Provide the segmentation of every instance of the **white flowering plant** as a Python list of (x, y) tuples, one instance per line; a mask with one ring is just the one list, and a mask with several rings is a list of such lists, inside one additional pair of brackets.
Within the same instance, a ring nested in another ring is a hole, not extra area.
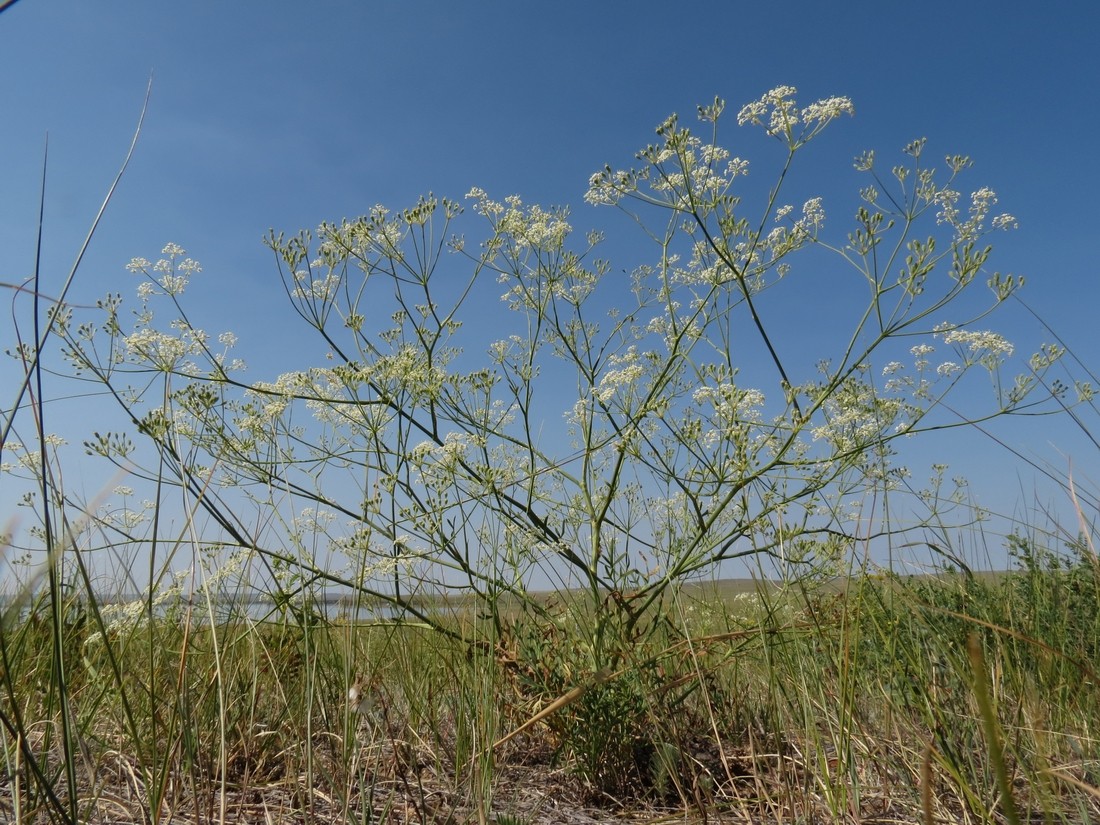
[[(211, 336), (189, 322), (180, 295), (201, 268), (173, 243), (156, 264), (136, 258), (128, 268), (143, 276), (134, 328), (123, 330), (117, 295), (103, 300), (101, 322), (60, 326), (73, 364), (108, 384), (184, 487), (213, 515), (221, 537), (309, 580), (351, 587), (445, 631), (419, 597), (457, 589), (476, 598), (502, 631), (505, 594), (536, 615), (547, 610), (531, 588), (567, 587), (587, 602), (586, 648), (602, 668), (648, 630), (664, 597), (683, 582), (745, 557), (770, 559), (784, 575), (834, 575), (857, 541), (893, 525), (868, 526), (864, 502), (908, 487), (908, 470), (896, 461), (896, 440), (993, 416), (1043, 410), (1045, 375), (1061, 356), (1058, 347), (1044, 347), (1008, 381), (1014, 346), (987, 326), (989, 313), (1021, 287), (1022, 278), (990, 271), (990, 234), (1015, 228), (1013, 216), (994, 213), (996, 194), (980, 187), (966, 201), (959, 186), (970, 160), (949, 155), (945, 174), (926, 163), (923, 139), (906, 146), (904, 161), (882, 175), (871, 151), (854, 164), (868, 178), (846, 230), (818, 196), (785, 202), (796, 161), (825, 127), (855, 112), (850, 100), (835, 96), (801, 107), (785, 85), (742, 107), (736, 123), (761, 128), (782, 147), (776, 181), (756, 209), (745, 205), (750, 164), (718, 143), (725, 102), (699, 107), (699, 134), (670, 116), (628, 169), (605, 167), (591, 176), (584, 201), (625, 211), (640, 226), (649, 250), (625, 283), (601, 252), (608, 239), (596, 230), (575, 241), (573, 214), (471, 189), (463, 201), (427, 196), (402, 212), (376, 206), (362, 217), (321, 224), (315, 232), (269, 236), (288, 302), (321, 344), (317, 365), (266, 381), (243, 382), (233, 332)], [(798, 302), (801, 272), (824, 266), (864, 288), (865, 301), (839, 339), (818, 344), (828, 356), (802, 364), (797, 346), (784, 340), (777, 301)], [(949, 421), (940, 414), (968, 375), (993, 377), (994, 392), (986, 406)], [(264, 529), (248, 529), (228, 502), (252, 501), (266, 513)], [(127, 460), (105, 437), (88, 448), (115, 461)], [(465, 239), (471, 221), (485, 227), (480, 244)]]

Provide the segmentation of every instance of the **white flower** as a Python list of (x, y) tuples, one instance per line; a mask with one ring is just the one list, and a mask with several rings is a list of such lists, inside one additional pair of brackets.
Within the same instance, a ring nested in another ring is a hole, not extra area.
[(706, 145), (701, 148), (700, 155), (704, 163), (711, 164), (725, 160), (729, 157), (729, 152), (721, 147), (710, 145)]
[[(739, 126), (748, 123), (765, 126), (768, 134), (786, 139), (791, 148), (796, 148), (811, 139), (831, 121), (843, 114), (855, 114), (851, 100), (845, 97), (832, 97), (820, 100), (800, 110), (796, 107), (794, 99), (796, 88), (789, 86), (779, 86), (766, 93), (758, 100), (743, 106), (738, 115)], [(804, 124), (800, 132), (796, 134), (794, 128), (800, 122)]]
[(984, 187), (971, 194), (971, 199), (972, 203), (970, 208), (971, 214), (987, 214), (989, 210), (990, 206), (997, 203), (997, 198), (995, 193), (991, 188)]
[(632, 389), (644, 374), (644, 367), (639, 363), (640, 357), (636, 347), (631, 346), (620, 356), (612, 356), (608, 362), (610, 368), (604, 372), (597, 386), (592, 388), (592, 394), (602, 403), (607, 405), (620, 389)]
[(1011, 356), (1014, 351), (1014, 345), (997, 333), (990, 331), (974, 331), (954, 329), (943, 334), (944, 343), (957, 344), (968, 348), (972, 354), (984, 352), (994, 355)]
[(341, 281), (339, 274), (332, 272), (323, 277), (309, 279), (309, 273), (305, 272), (302, 278), (298, 278), (296, 272), (296, 280), (303, 284), (308, 278), (308, 285), (296, 287), (293, 291), (293, 297), (299, 300), (327, 302), (334, 297)]
[(776, 134), (797, 123), (798, 113), (794, 106), (793, 96), (798, 91), (793, 86), (778, 86), (766, 93), (758, 100), (745, 105), (740, 111), (737, 119), (739, 125), (752, 124), (763, 125), (762, 118), (771, 110), (767, 131), (771, 134)]
[(956, 225), (958, 220), (958, 213), (957, 202), (960, 196), (959, 192), (945, 187), (935, 194), (935, 201), (941, 210), (937, 213), (937, 222), (943, 224)]
[(160, 283), (166, 294), (171, 295), (181, 295), (184, 291), (188, 283), (187, 277), (183, 275), (165, 274), (160, 278)]
[(803, 206), (803, 220), (806, 225), (814, 227), (815, 229), (820, 228), (824, 221), (825, 215), (822, 205), (822, 198), (816, 197), (807, 200)]
[(124, 342), (127, 349), (131, 356), (140, 359), (147, 359), (170, 368), (186, 353), (179, 339), (174, 336), (168, 336), (151, 329), (145, 328), (125, 337)]
[(747, 175), (749, 171), (749, 161), (736, 157), (731, 159), (727, 165), (726, 172), (726, 176), (731, 179), (740, 176)]
[(811, 104), (804, 108), (801, 113), (803, 121), (807, 123), (825, 123), (843, 114), (854, 115), (854, 107), (851, 100), (846, 97), (830, 97)]

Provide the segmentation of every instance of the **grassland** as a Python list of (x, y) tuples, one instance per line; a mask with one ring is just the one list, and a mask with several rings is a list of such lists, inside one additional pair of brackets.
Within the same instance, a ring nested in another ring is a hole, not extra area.
[(456, 822), (536, 823), (616, 821), (1086, 822), (1100, 817), (1100, 566), (1087, 542), (1056, 551), (1019, 540), (1012, 572), (992, 578), (945, 572), (929, 577), (860, 576), (841, 587), (805, 589), (735, 585), (688, 589), (656, 612), (644, 639), (609, 670), (593, 673), (587, 665), (585, 624), (561, 605), (551, 623), (516, 612), (502, 628), (485, 626), (464, 610), (450, 635), (397, 621), (357, 624), (290, 611), (258, 620), (247, 612), (203, 622), (182, 602), (154, 620), (103, 633), (96, 604), (75, 597), (63, 607), (58, 625), (46, 594), (8, 609), (0, 636), (5, 775), (0, 781), (0, 819), (7, 822), (65, 821), (74, 809), (80, 822)]

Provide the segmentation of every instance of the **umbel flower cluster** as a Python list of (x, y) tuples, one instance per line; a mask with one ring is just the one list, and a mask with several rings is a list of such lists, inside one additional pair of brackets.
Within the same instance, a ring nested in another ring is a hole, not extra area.
[[(570, 212), (472, 189), (462, 201), (427, 196), (401, 212), (377, 206), (361, 217), (320, 224), (316, 231), (268, 237), (291, 308), (319, 342), (316, 366), (244, 384), (234, 333), (207, 334), (184, 313), (183, 290), (202, 268), (171, 243), (156, 263), (134, 258), (129, 268), (142, 277), (135, 320), (125, 328), (118, 298), (105, 299), (99, 323), (61, 324), (76, 368), (110, 385), (186, 492), (210, 509), (251, 502), (268, 515), (246, 529), (247, 518), (216, 518), (222, 542), (235, 543), (312, 582), (340, 583), (415, 612), (416, 592), (459, 586), (494, 608), (503, 593), (526, 598), (529, 586), (583, 586), (598, 606), (613, 603), (625, 634), (668, 587), (736, 558), (766, 559), (786, 575), (831, 573), (866, 524), (876, 492), (898, 489), (909, 475), (897, 458), (899, 440), (970, 420), (945, 412), (973, 407), (973, 418), (1040, 410), (1042, 379), (1061, 353), (1048, 347), (1010, 376), (1014, 347), (989, 327), (988, 314), (1023, 282), (990, 270), (989, 235), (1017, 225), (985, 186), (963, 195), (968, 158), (951, 155), (941, 171), (926, 163), (923, 139), (906, 146), (899, 164), (882, 174), (871, 151), (854, 162), (868, 182), (846, 208), (818, 196), (790, 203), (785, 196), (798, 159), (825, 127), (855, 112), (851, 100), (835, 96), (799, 107), (792, 87), (780, 86), (738, 110), (737, 125), (763, 130), (777, 180), (768, 188), (756, 183), (759, 168), (718, 143), (725, 101), (700, 107), (698, 134), (672, 115), (626, 168), (605, 167), (591, 176), (584, 201), (631, 214), (648, 246), (627, 280), (603, 253), (609, 242), (596, 230), (577, 240)], [(810, 360), (782, 310), (803, 299), (821, 269), (859, 306), (838, 311), (836, 340), (814, 340)], [(132, 461), (101, 438), (88, 448), (120, 463)], [(933, 497), (923, 497), (926, 517), (939, 518)]]

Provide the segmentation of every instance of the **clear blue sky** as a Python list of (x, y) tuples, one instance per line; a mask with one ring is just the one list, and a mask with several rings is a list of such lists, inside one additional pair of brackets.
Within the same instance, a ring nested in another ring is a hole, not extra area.
[[(167, 240), (182, 244), (206, 269), (188, 296), (193, 315), (207, 330), (235, 329), (253, 379), (273, 377), (293, 321), (262, 238), (270, 226), (288, 232), (367, 211), (375, 202), (401, 208), (426, 191), (459, 198), (476, 184), (497, 197), (517, 192), (528, 202), (571, 205), (576, 229), (603, 220), (581, 201), (589, 175), (605, 163), (626, 166), (665, 116), (724, 96), (735, 109), (779, 83), (797, 86), (801, 101), (846, 94), (855, 102), (856, 117), (836, 123), (806, 167), (829, 197), (855, 199), (851, 157), (868, 147), (890, 157), (913, 137), (928, 136), (931, 154), (966, 153), (977, 161), (969, 181), (994, 188), (1022, 228), (997, 239), (997, 268), (1027, 276), (1026, 297), (1094, 367), (1100, 369), (1100, 341), (1095, 330), (1100, 294), (1095, 252), (1100, 121), (1100, 7), (1093, 3), (967, 2), (651, 2), (352, 2), (80, 0), (21, 0), (0, 17), (0, 281), (21, 281), (32, 269), (42, 145), (48, 131), (50, 148), (44, 267), (46, 289), (61, 282), (128, 144), (151, 72), (154, 77), (149, 114), (135, 157), (79, 275), (79, 297), (134, 289), (124, 265), (133, 255), (154, 259)], [(1008, 430), (1019, 446), (1056, 461), (1055, 447), (1074, 454), (1087, 472), (1096, 462), (1066, 427)], [(767, 144), (735, 128), (730, 116), (724, 142), (759, 163), (767, 159)], [(1008, 461), (994, 473), (1011, 489), (1015, 481)], [(998, 327), (1012, 338), (1019, 314)], [(957, 457), (961, 444), (944, 441), (944, 450)]]

